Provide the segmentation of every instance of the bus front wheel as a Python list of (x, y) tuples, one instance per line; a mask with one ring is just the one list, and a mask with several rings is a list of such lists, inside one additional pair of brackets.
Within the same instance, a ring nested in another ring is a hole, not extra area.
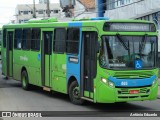
[(75, 104), (80, 105), (84, 103), (84, 99), (83, 101), (80, 97), (80, 91), (77, 81), (74, 81), (70, 84), (69, 89), (69, 96), (72, 103)]
[(22, 70), (21, 76), (21, 80), (22, 88), (25, 90), (29, 90), (29, 87), (28, 76), (27, 72), (24, 70), (23, 72)]

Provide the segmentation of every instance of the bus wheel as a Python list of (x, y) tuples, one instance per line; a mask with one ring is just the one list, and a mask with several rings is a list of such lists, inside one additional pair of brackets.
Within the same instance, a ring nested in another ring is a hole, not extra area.
[(22, 88), (25, 90), (29, 90), (29, 84), (28, 79), (28, 75), (26, 71), (22, 71), (21, 76), (21, 80)]
[(84, 103), (84, 99), (83, 101), (80, 97), (80, 91), (77, 81), (74, 81), (70, 84), (69, 89), (69, 96), (72, 103), (75, 104), (80, 105)]

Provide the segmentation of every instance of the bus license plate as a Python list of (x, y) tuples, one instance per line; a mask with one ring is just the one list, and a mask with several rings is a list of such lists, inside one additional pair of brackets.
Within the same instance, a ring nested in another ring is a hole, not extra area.
[(129, 93), (132, 94), (138, 94), (139, 92), (139, 90), (130, 90)]

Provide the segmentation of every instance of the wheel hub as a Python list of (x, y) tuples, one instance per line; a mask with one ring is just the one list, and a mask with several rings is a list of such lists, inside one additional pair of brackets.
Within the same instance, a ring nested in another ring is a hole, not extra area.
[(75, 87), (73, 90), (73, 95), (75, 98), (79, 98), (79, 87)]

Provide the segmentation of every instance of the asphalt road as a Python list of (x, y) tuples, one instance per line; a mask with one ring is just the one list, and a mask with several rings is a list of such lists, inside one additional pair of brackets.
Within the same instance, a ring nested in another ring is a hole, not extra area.
[[(21, 88), (21, 84), (19, 81), (11, 80), (6, 80), (0, 73), (0, 111), (77, 111), (81, 112), (86, 111), (98, 111), (103, 112), (101, 111), (106, 111), (106, 113), (104, 114), (112, 113), (116, 115), (116, 111), (124, 111), (122, 112), (133, 110), (138, 112), (143, 111), (160, 111), (160, 99), (158, 99), (154, 101), (144, 101), (132, 102), (124, 103), (104, 104), (95, 104), (90, 102), (86, 102), (86, 104), (82, 106), (75, 105), (71, 103), (68, 96), (63, 94), (57, 93), (52, 94), (48, 92), (43, 91), (41, 88), (36, 87), (30, 91), (26, 91)], [(110, 117), (107, 119), (114, 120), (121, 120), (128, 119), (127, 117), (123, 118), (124, 117), (114, 117), (110, 118)], [(68, 118), (62, 117), (53, 118), (56, 119), (64, 119), (71, 120), (75, 118), (66, 117)], [(20, 120), (17, 118), (5, 118), (1, 120)], [(94, 117), (87, 117), (87, 119), (96, 120), (100, 118)], [(82, 120), (85, 118), (81, 117), (82, 118), (78, 117), (77, 120)], [(106, 118), (105, 117), (101, 118), (106, 120)], [(47, 118), (48, 120), (52, 119), (53, 120), (52, 118)], [(39, 118), (39, 120), (40, 120), (45, 118)], [(33, 119), (33, 118), (30, 120), (35, 120), (35, 118)], [(154, 118), (155, 120), (159, 118)], [(134, 118), (130, 118), (131, 120)], [(0, 68), (1, 70), (1, 65)]]
[(131, 110), (136, 110), (140, 111), (147, 110), (147, 111), (154, 110), (160, 110), (160, 99), (158, 99), (154, 101), (146, 101), (132, 102), (125, 103), (105, 104), (96, 104), (88, 102), (85, 105), (81, 106), (75, 105), (71, 103), (68, 96), (63, 94), (57, 93), (52, 94), (48, 92), (44, 91), (40, 88), (35, 88), (29, 91), (26, 91), (21, 88), (21, 84), (19, 81), (11, 80), (6, 80), (2, 78), (0, 81), (0, 111), (15, 111), (13, 110), (20, 111), (67, 111), (98, 111), (105, 110), (109, 111), (120, 110), (126, 111)]
[[(133, 110), (138, 112), (143, 111), (153, 111), (151, 110), (159, 111), (160, 109), (160, 99), (153, 101), (131, 102), (127, 103), (107, 104), (95, 104), (88, 102), (85, 105), (81, 106), (75, 105), (71, 103), (67, 95), (57, 93), (53, 94), (43, 91), (39, 88), (36, 88), (30, 91), (26, 91), (21, 88), (21, 83), (13, 80), (6, 80), (2, 78), (0, 81), (0, 111), (81, 111), (79, 112), (88, 111), (106, 111), (106, 114), (110, 113), (111, 110), (116, 117), (116, 111), (128, 111)], [(110, 119), (113, 120), (122, 120), (126, 119), (127, 120), (129, 118), (121, 118), (118, 117)], [(96, 117), (94, 117), (95, 120), (99, 119)], [(82, 119), (84, 118), (79, 118), (76, 120)], [(6, 119), (6, 118), (3, 120), (7, 120), (10, 118)], [(19, 120), (16, 117), (15, 120)], [(50, 120), (52, 118), (46, 118)], [(69, 120), (70, 120), (68, 116), (67, 118)], [(59, 117), (56, 119), (60, 119)], [(102, 118), (105, 119), (107, 118)], [(13, 120), (15, 119), (10, 119)]]

